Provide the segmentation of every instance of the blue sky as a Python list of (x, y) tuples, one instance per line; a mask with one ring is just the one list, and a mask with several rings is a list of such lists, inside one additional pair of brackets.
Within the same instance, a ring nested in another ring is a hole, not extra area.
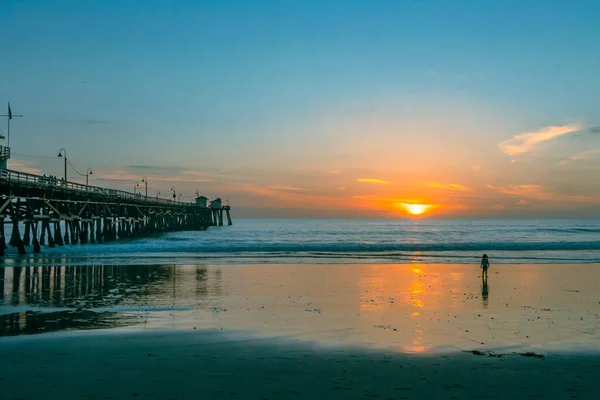
[[(529, 212), (556, 208), (570, 211), (583, 205), (560, 196), (586, 196), (585, 207), (595, 204), (600, 188), (588, 182), (597, 170), (594, 150), (600, 146), (593, 129), (600, 124), (600, 56), (599, 3), (592, 1), (183, 1), (3, 1), (0, 16), (0, 44), (5, 59), (0, 65), (0, 100), (26, 116), (13, 122), (11, 140), (15, 166), (62, 175), (60, 159), (28, 157), (24, 155), (53, 157), (59, 148), (66, 147), (72, 163), (82, 171), (89, 166), (95, 170), (94, 184), (128, 188), (141, 173), (151, 174), (153, 191), (168, 191), (172, 179), (190, 198), (195, 190), (223, 196), (248, 207), (335, 208), (389, 211), (390, 205), (355, 203), (366, 196), (448, 204), (450, 196), (456, 213), (506, 212), (527, 205)], [(499, 145), (517, 135), (575, 123), (578, 127), (514, 157), (505, 153)], [(453, 183), (473, 190), (457, 199), (447, 193), (429, 194), (431, 181), (443, 186)], [(362, 176), (392, 183), (365, 187), (356, 182)], [(511, 194), (511, 187), (535, 187), (534, 194)]]

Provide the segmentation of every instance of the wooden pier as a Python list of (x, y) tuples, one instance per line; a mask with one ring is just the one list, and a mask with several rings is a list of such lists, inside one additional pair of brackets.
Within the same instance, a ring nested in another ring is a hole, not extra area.
[[(7, 245), (17, 249), (18, 254), (26, 254), (29, 246), (33, 253), (39, 253), (42, 246), (52, 247), (65, 245), (105, 243), (123, 239), (139, 238), (163, 232), (191, 230), (206, 230), (209, 226), (222, 225), (225, 212), (228, 225), (232, 225), (229, 205), (221, 206), (220, 200), (214, 205), (200, 206), (194, 203), (186, 203), (150, 197), (123, 191), (85, 185), (53, 178), (0, 168), (0, 256), (4, 256)], [(8, 223), (13, 226), (8, 243), (5, 237), (5, 227)], [(19, 230), (24, 228), (23, 237)]]

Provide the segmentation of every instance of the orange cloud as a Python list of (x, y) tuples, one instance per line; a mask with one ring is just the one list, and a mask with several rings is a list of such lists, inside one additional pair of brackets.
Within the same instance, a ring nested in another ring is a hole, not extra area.
[(290, 186), (276, 185), (271, 185), (273, 186), (269, 186), (269, 189), (277, 190), (292, 191), (305, 191), (308, 189), (304, 189)]
[(537, 199), (542, 200), (554, 200), (556, 196), (553, 194), (544, 190), (541, 185), (533, 184), (514, 185), (510, 185), (505, 187), (498, 187), (487, 184), (486, 187), (508, 195), (516, 195), (522, 197)]
[(304, 190), (289, 190), (275, 189), (258, 185), (250, 184), (242, 184), (237, 188), (246, 194), (263, 197), (266, 202), (265, 206), (281, 208), (290, 208), (294, 207), (303, 208), (339, 209), (344, 208), (346, 209), (357, 208), (348, 198), (341, 198), (329, 196), (317, 195), (304, 193)]
[(461, 191), (465, 191), (470, 190), (469, 188), (458, 184), (452, 184), (446, 185), (434, 183), (423, 183), (427, 186), (438, 189), (450, 190)]
[(566, 134), (578, 131), (584, 128), (583, 124), (577, 123), (560, 126), (548, 126), (534, 132), (528, 132), (513, 136), (514, 137), (499, 144), (500, 149), (508, 155), (514, 155), (529, 152), (538, 144), (542, 142), (547, 141)]
[(392, 183), (384, 180), (372, 178), (358, 178), (356, 181), (360, 183), (364, 183), (381, 184), (389, 184)]
[(554, 194), (544, 189), (541, 185), (535, 184), (510, 185), (505, 187), (497, 187), (488, 184), (486, 187), (508, 195), (511, 195), (538, 200), (559, 201), (593, 202), (598, 201), (590, 197), (580, 196), (567, 196)]
[(576, 154), (566, 159), (559, 161), (560, 166), (561, 165), (565, 165), (572, 162), (577, 161), (588, 159), (598, 154), (600, 154), (600, 148), (596, 148), (598, 149), (594, 149), (579, 153)]

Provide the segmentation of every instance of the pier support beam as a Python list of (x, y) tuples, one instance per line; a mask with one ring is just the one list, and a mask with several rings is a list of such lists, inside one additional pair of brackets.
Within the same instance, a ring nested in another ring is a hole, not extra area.
[(19, 223), (17, 218), (12, 219), (12, 225), (13, 225), (11, 237), (9, 244), (13, 247), (17, 248), (18, 252), (18, 254), (22, 255), (26, 254), (25, 246), (23, 241), (21, 238), (19, 230)]
[(30, 234), (31, 229), (32, 221), (29, 220), (24, 222), (25, 228), (25, 232), (23, 237), (23, 241), (25, 246), (29, 246), (31, 241)]
[(65, 226), (64, 243), (67, 245), (71, 244), (70, 243), (69, 234), (69, 227), (70, 221), (66, 221), (65, 219)]
[(5, 224), (4, 217), (3, 215), (0, 219), (0, 256), (4, 256), (5, 251), (7, 248), (5, 236), (4, 237), (5, 231)]
[(33, 239), (32, 243), (33, 247), (33, 253), (36, 254), (40, 253), (41, 249), (40, 243), (38, 239), (38, 221), (34, 221), (33, 230)]
[(54, 223), (54, 233), (55, 241), (58, 246), (63, 246), (64, 244), (63, 238), (61, 230), (60, 221), (58, 221)]

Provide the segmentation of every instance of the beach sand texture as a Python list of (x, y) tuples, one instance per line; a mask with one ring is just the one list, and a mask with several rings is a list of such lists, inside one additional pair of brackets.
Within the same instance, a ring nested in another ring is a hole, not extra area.
[[(4, 286), (5, 303), (0, 310), (5, 318), (4, 333), (12, 335), (23, 331), (29, 314), (59, 316), (68, 312), (85, 319), (83, 311), (121, 320), (126, 328), (0, 338), (0, 393), (8, 399), (34, 399), (47, 394), (55, 398), (303, 398), (598, 398), (600, 296), (597, 265), (492, 265), (486, 286), (476, 266), (405, 264), (401, 265), (314, 265), (162, 266), (156, 282), (139, 287), (130, 282), (128, 287), (120, 269), (121, 289), (95, 295), (94, 283), (84, 282), (88, 290), (69, 293), (60, 285), (48, 291), (60, 295), (60, 299), (34, 295), (45, 290), (39, 282), (24, 292), (24, 281), (15, 286), (13, 271), (6, 271)], [(16, 311), (23, 322), (17, 330), (5, 320)], [(100, 283), (116, 277), (108, 273), (97, 279)], [(102, 320), (98, 327), (111, 326)], [(529, 352), (544, 357), (525, 356)]]

